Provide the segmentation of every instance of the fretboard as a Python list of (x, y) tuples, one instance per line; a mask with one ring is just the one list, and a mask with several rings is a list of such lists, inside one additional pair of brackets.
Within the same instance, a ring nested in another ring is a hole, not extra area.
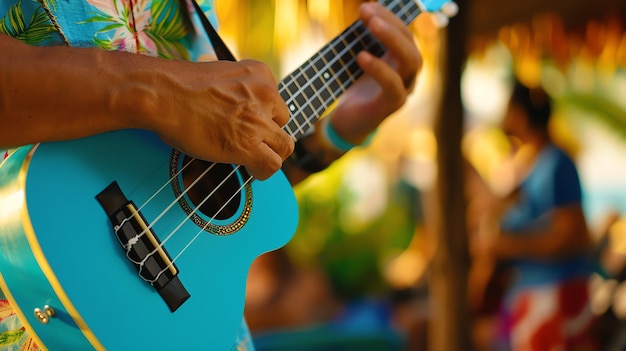
[[(329, 106), (359, 78), (363, 73), (356, 63), (356, 58), (359, 52), (365, 50), (380, 58), (387, 50), (372, 35), (359, 19), (345, 30), (298, 68), (282, 80), (279, 84), (279, 92), (286, 102), (291, 114), (290, 120), (283, 128), (296, 139), (305, 135), (318, 120)], [(379, 2), (403, 20), (407, 25), (413, 21), (421, 11), (415, 0), (381, 0)]]

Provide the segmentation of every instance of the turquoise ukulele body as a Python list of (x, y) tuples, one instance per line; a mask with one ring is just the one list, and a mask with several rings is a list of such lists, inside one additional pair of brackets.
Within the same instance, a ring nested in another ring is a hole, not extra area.
[[(284, 245), (294, 233), (297, 223), (297, 206), (291, 187), (281, 171), (266, 181), (251, 181), (228, 218), (211, 220), (211, 229), (225, 229), (226, 233), (213, 233), (197, 223), (204, 216), (197, 211), (195, 220), (187, 220), (192, 202), (187, 193), (179, 201), (170, 177), (182, 167), (173, 161), (172, 150), (150, 133), (132, 130), (126, 130), (69, 142), (47, 143), (18, 149), (0, 166), (0, 189), (2, 212), (0, 216), (0, 271), (2, 275), (2, 287), (14, 302), (28, 329), (44, 347), (53, 350), (83, 350), (98, 349), (121, 350), (231, 350), (242, 320), (246, 277), (251, 262), (261, 254)], [(151, 229), (160, 239), (165, 249), (174, 260), (179, 280), (190, 296), (173, 311), (153, 286), (139, 276), (137, 266), (126, 257), (127, 250), (120, 244), (110, 219), (96, 196), (115, 181), (127, 198), (141, 208), (140, 212), (148, 223), (159, 217)], [(246, 181), (236, 170), (237, 185)], [(55, 311), (47, 319), (45, 306)]]
[[(265, 181), (252, 180), (242, 167), (194, 160), (170, 148), (149, 131), (121, 130), (74, 141), (47, 143), (19, 148), (0, 164), (0, 284), (30, 334), (43, 349), (67, 351), (76, 350), (231, 350), (242, 322), (247, 274), (252, 261), (261, 254), (285, 245), (296, 230), (298, 218), (297, 204), (291, 186), (281, 171)], [(387, 50), (357, 21), (279, 83), (279, 91), (291, 113), (291, 119), (284, 128), (295, 140), (304, 136), (332, 103), (363, 74), (356, 62), (356, 56), (362, 49), (381, 57)], [(443, 0), (381, 0), (380, 2), (407, 24), (423, 11), (455, 12), (456, 8)]]

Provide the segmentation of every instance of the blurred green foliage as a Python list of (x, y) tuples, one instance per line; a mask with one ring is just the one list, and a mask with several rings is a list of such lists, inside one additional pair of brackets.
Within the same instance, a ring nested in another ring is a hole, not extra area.
[(366, 296), (381, 294), (390, 289), (383, 275), (385, 263), (407, 248), (413, 237), (416, 224), (419, 220), (417, 202), (419, 198), (416, 189), (399, 180), (386, 180), (384, 193), (379, 195), (384, 196), (386, 203), (383, 210), (372, 218), (358, 220), (346, 214), (351, 206), (358, 206), (357, 202), (365, 200), (347, 183), (346, 174), (360, 156), (349, 154), (324, 171), (311, 177), (296, 188), (300, 217), (298, 230), (286, 249), (290, 257), (297, 265), (308, 266), (316, 266), (326, 273), (337, 296), (346, 300)]

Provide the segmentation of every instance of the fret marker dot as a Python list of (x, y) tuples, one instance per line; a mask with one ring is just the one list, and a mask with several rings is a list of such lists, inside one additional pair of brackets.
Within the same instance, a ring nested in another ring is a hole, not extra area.
[(290, 107), (289, 107), (292, 112), (296, 110), (296, 106), (292, 104), (291, 103)]
[(330, 74), (328, 72), (324, 72), (323, 76), (325, 79), (329, 79), (330, 78)]

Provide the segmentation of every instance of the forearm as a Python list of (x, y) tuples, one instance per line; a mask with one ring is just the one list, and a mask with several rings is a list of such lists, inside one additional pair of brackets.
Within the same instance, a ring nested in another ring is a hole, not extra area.
[(589, 241), (582, 234), (569, 237), (556, 235), (547, 231), (546, 232), (534, 233), (527, 235), (515, 235), (506, 233), (502, 233), (495, 245), (494, 249), (496, 256), (502, 259), (514, 259), (526, 257), (531, 257), (541, 259), (556, 259), (566, 257), (580, 252), (589, 246)]
[(12, 147), (37, 142), (73, 139), (112, 130), (140, 126), (143, 117), (141, 109), (147, 104), (141, 101), (143, 96), (148, 96), (146, 87), (146, 94), (142, 94), (141, 80), (131, 80), (128, 76), (137, 75), (135, 72), (141, 58), (137, 55), (93, 49), (83, 49), (63, 47), (32, 47), (0, 34), (0, 147)]
[(497, 257), (501, 259), (514, 259), (531, 256), (539, 258), (545, 257), (554, 256), (554, 240), (545, 240), (550, 238), (543, 234), (533, 234), (532, 236), (514, 235), (507, 233), (501, 233), (494, 246), (494, 252)]
[(265, 179), (279, 169), (284, 159), (291, 153), (293, 146), (291, 139), (281, 128), (289, 119), (289, 112), (278, 91), (276, 82), (267, 65), (254, 60), (202, 62), (195, 63), (182, 60), (168, 60), (123, 52), (63, 47), (30, 47), (4, 36), (0, 36), (0, 149), (37, 142), (73, 139), (124, 128), (137, 128), (153, 131), (167, 144), (191, 156), (204, 160), (242, 165), (256, 178)]
[(501, 232), (492, 246), (492, 254), (501, 259), (511, 259), (527, 257), (550, 259), (557, 259), (580, 253), (589, 249), (592, 244), (591, 238), (587, 229), (587, 224), (580, 202), (570, 205), (558, 207), (545, 215), (549, 221), (542, 230), (535, 230), (528, 232), (519, 232), (513, 233)]

